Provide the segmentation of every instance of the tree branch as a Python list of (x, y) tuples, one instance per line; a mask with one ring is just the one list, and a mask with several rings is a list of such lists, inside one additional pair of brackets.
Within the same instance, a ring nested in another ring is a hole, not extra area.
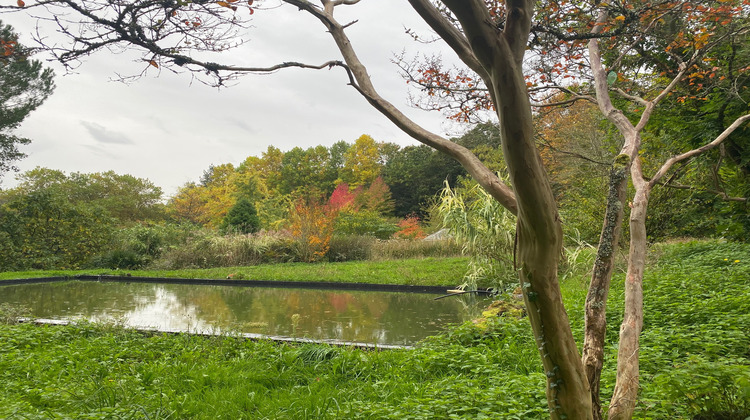
[(658, 182), (672, 167), (676, 163), (689, 159), (716, 147), (729, 137), (734, 131), (748, 121), (750, 121), (750, 114), (747, 114), (738, 118), (715, 139), (711, 142), (700, 147), (673, 157), (667, 160), (651, 179), (649, 183), (651, 187)]
[[(654, 185), (659, 185), (668, 188), (683, 190), (687, 190), (706, 193), (712, 194), (718, 196), (721, 200), (725, 201), (734, 202), (741, 202), (745, 203), (750, 202), (750, 199), (745, 197), (735, 197), (729, 196), (726, 192), (717, 190), (703, 189), (688, 185), (677, 184), (670, 182), (657, 181)], [(653, 179), (649, 178), (643, 178), (650, 182)]]
[(450, 156), (459, 162), (485, 190), (502, 205), (514, 214), (518, 211), (515, 195), (511, 188), (502, 182), (493, 171), (489, 170), (470, 150), (446, 139), (425, 129), (410, 119), (392, 104), (380, 96), (372, 83), (366, 68), (355, 52), (350, 41), (346, 35), (343, 26), (336, 21), (332, 14), (332, 10), (322, 10), (315, 8), (307, 0), (281, 0), (309, 12), (321, 21), (328, 29), (346, 62), (352, 81), (352, 86), (375, 108), (411, 137), (429, 146)]
[(435, 8), (429, 0), (408, 0), (412, 7), (422, 18), (448, 45), (458, 56), (463, 62), (483, 79), (486, 83), (488, 79), (488, 75), (474, 54), (465, 36)]

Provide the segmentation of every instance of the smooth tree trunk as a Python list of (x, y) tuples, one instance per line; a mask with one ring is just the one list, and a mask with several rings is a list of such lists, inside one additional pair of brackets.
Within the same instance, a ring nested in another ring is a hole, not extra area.
[(646, 263), (647, 243), (646, 218), (651, 185), (643, 180), (640, 158), (636, 156), (631, 169), (631, 177), (636, 190), (631, 207), (630, 220), (630, 247), (627, 272), (625, 282), (625, 301), (624, 316), (620, 331), (620, 338), (618, 352), (616, 382), (607, 417), (611, 420), (631, 420), (636, 405), (639, 386), (639, 355), (640, 343), (639, 339), (643, 324), (643, 293), (642, 282)]
[[(604, 223), (585, 306), (585, 320), (584, 343), (582, 360), (591, 389), (593, 417), (598, 420), (603, 418), (600, 393), (601, 370), (604, 362), (604, 344), (606, 336), (606, 303), (610, 286), (617, 246), (620, 239), (622, 223), (624, 218), (627, 195), (628, 176), (632, 172), (633, 158), (637, 154), (641, 144), (640, 130), (647, 120), (639, 122), (638, 126), (634, 126), (624, 113), (613, 105), (610, 97), (606, 71), (603, 66), (598, 40), (594, 37), (588, 45), (597, 103), (602, 113), (618, 130), (623, 137), (624, 143), (620, 153), (613, 164), (611, 175)], [(603, 22), (607, 13), (601, 12), (598, 21)], [(594, 33), (600, 31), (603, 25), (595, 25)]]
[[(517, 103), (523, 103), (528, 101), (524, 80), (519, 70), (512, 85), (501, 84), (504, 80), (497, 80), (496, 85), (505, 88), (500, 108), (508, 113), (499, 112), (503, 137), (503, 149), (518, 202), (517, 243), (517, 263), (521, 286), (529, 318), (547, 379), (546, 392), (551, 419), (591, 419), (592, 415), (590, 389), (562, 300), (557, 275), (557, 271), (562, 245), (562, 230), (551, 188), (533, 141), (533, 128), (531, 112), (521, 113), (504, 105), (503, 100), (509, 99)], [(516, 95), (510, 95), (508, 90), (516, 90)]]
[(651, 178), (648, 182), (644, 179), (640, 157), (636, 156), (631, 166), (631, 177), (635, 190), (630, 216), (630, 247), (625, 285), (625, 304), (623, 321), (620, 330), (620, 339), (618, 351), (616, 382), (608, 413), (609, 420), (628, 420), (632, 418), (636, 406), (639, 386), (639, 365), (640, 335), (643, 325), (643, 289), (642, 285), (646, 262), (647, 248), (647, 239), (646, 220), (650, 193), (654, 187), (676, 163), (686, 160), (719, 146), (730, 134), (750, 120), (750, 114), (738, 118), (711, 142), (700, 147), (670, 158), (662, 166)]
[(623, 153), (617, 157), (610, 171), (609, 182), (609, 188), (603, 226), (599, 242), (591, 280), (585, 304), (585, 330), (582, 360), (590, 387), (592, 402), (592, 413), (595, 420), (602, 420), (602, 410), (600, 394), (600, 381), (604, 355), (604, 344), (606, 332), (606, 307), (616, 253), (618, 247), (624, 215), (624, 207), (627, 201), (627, 193), (628, 175), (630, 167), (630, 157)]
[(590, 389), (562, 300), (557, 275), (557, 269), (562, 247), (562, 229), (550, 183), (534, 140), (531, 106), (523, 72), (523, 62), (534, 3), (528, 0), (508, 0), (506, 4), (508, 12), (504, 33), (494, 27), (483, 0), (444, 0), (461, 24), (477, 58), (487, 71), (489, 83), (499, 119), (503, 152), (517, 200), (517, 266), (527, 311), (547, 380), (546, 394), (551, 419), (592, 419)]
[(558, 263), (562, 247), (562, 229), (551, 187), (534, 140), (531, 106), (523, 71), (523, 62), (534, 6), (533, 0), (510, 0), (506, 2), (508, 12), (504, 31), (498, 31), (483, 0), (442, 0), (461, 24), (463, 32), (457, 30), (443, 17), (429, 0), (409, 0), (416, 10), (435, 31), (441, 35), (468, 66), (478, 72), (489, 88), (498, 115), (504, 153), (513, 186), (512, 192), (468, 150), (422, 129), (376, 93), (365, 68), (355, 54), (341, 24), (333, 18), (333, 9), (342, 2), (323, 0), (323, 10), (304, 0), (284, 0), (314, 15), (327, 26), (346, 62), (352, 85), (377, 109), (414, 138), (457, 159), (480, 184), (504, 206), (518, 216), (517, 265), (527, 310), (547, 379), (546, 391), (551, 420), (592, 420), (590, 389), (562, 300), (557, 275)]

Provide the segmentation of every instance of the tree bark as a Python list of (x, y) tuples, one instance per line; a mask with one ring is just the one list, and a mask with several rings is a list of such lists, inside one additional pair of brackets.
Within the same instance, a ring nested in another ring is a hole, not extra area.
[(517, 258), (520, 281), (530, 321), (547, 379), (546, 392), (551, 419), (592, 419), (590, 389), (562, 300), (557, 275), (558, 262), (562, 246), (562, 229), (550, 183), (534, 141), (531, 105), (523, 73), (523, 61), (534, 4), (531, 0), (507, 0), (506, 5), (508, 9), (505, 29), (501, 32), (494, 26), (483, 0), (442, 0), (457, 18), (476, 58), (486, 71), (498, 115), (504, 155), (517, 201)]
[[(602, 418), (602, 411), (600, 395), (600, 381), (604, 358), (604, 343), (606, 336), (606, 303), (610, 286), (616, 247), (620, 237), (622, 222), (624, 218), (624, 207), (627, 200), (627, 175), (632, 169), (632, 160), (637, 154), (641, 144), (639, 131), (622, 112), (613, 105), (610, 98), (606, 72), (603, 66), (598, 40), (594, 37), (589, 43), (588, 47), (598, 106), (607, 119), (615, 125), (625, 140), (619, 156), (616, 160), (610, 178), (610, 185), (604, 223), (585, 306), (585, 334), (582, 360), (591, 389), (592, 397), (593, 417), (598, 420)], [(606, 16), (606, 12), (601, 12), (598, 21), (602, 22)], [(601, 30), (601, 25), (597, 25), (594, 32)]]
[(590, 390), (562, 300), (557, 275), (557, 268), (562, 245), (562, 230), (551, 188), (533, 141), (532, 117), (529, 106), (510, 106), (505, 101), (518, 105), (529, 100), (522, 75), (518, 72), (512, 79), (519, 79), (510, 84), (501, 77), (496, 82), (497, 90), (503, 89), (498, 101), (504, 152), (511, 180), (515, 190), (518, 204), (517, 236), (518, 240), (517, 258), (521, 285), (527, 310), (547, 379), (546, 393), (551, 419), (592, 419)]
[(617, 363), (617, 372), (615, 389), (611, 400), (608, 415), (609, 420), (629, 420), (632, 416), (636, 405), (639, 385), (639, 339), (643, 323), (643, 296), (642, 283), (646, 261), (647, 241), (647, 233), (645, 224), (651, 185), (643, 180), (640, 158), (636, 157), (631, 168), (631, 175), (636, 191), (634, 196), (630, 218), (630, 247), (627, 273), (625, 283), (625, 302), (624, 317), (620, 330), (620, 338)]
[(646, 263), (647, 243), (646, 218), (650, 193), (653, 188), (675, 163), (688, 159), (718, 146), (735, 130), (750, 120), (750, 114), (738, 118), (713, 141), (697, 148), (668, 159), (648, 182), (644, 178), (640, 158), (636, 156), (631, 166), (631, 177), (635, 189), (630, 218), (630, 247), (625, 285), (625, 303), (624, 316), (620, 331), (620, 340), (618, 352), (616, 384), (610, 404), (608, 415), (609, 420), (629, 420), (632, 416), (636, 406), (639, 384), (639, 339), (643, 323), (643, 295), (642, 282)]
[(606, 333), (606, 306), (613, 268), (624, 216), (624, 207), (627, 200), (627, 184), (630, 165), (630, 157), (624, 154), (617, 157), (610, 171), (609, 188), (603, 226), (599, 242), (591, 280), (585, 304), (585, 330), (582, 361), (590, 387), (592, 402), (592, 413), (595, 420), (602, 420), (602, 411), (600, 393), (600, 380), (604, 354), (604, 344)]
[[(523, 73), (523, 59), (531, 23), (534, 2), (530, 0), (507, 0), (508, 15), (503, 32), (497, 30), (483, 0), (442, 0), (462, 25), (464, 40), (458, 39), (458, 32), (448, 32), (453, 39), (452, 47), (473, 67), (481, 66), (497, 110), (504, 152), (514, 190), (510, 191), (468, 150), (426, 131), (415, 124), (377, 94), (364, 67), (355, 54), (340, 24), (333, 19), (334, 2), (323, 0), (324, 9), (317, 9), (305, 0), (284, 0), (313, 14), (327, 26), (348, 66), (352, 84), (372, 105), (414, 138), (457, 159), (488, 192), (518, 217), (518, 249), (519, 275), (533, 331), (547, 377), (547, 397), (551, 419), (591, 419), (591, 397), (587, 380), (562, 301), (557, 275), (558, 262), (562, 245), (562, 229), (551, 187), (534, 141), (531, 106)], [(414, 0), (413, 5), (439, 29), (445, 29), (426, 2)]]

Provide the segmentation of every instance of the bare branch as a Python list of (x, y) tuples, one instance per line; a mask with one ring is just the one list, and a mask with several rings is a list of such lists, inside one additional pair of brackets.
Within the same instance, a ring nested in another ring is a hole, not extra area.
[(721, 144), (727, 138), (738, 128), (748, 121), (750, 121), (750, 114), (747, 114), (738, 118), (715, 139), (711, 142), (705, 145), (673, 157), (667, 160), (652, 178), (649, 182), (649, 185), (652, 186), (656, 183), (671, 169), (674, 164), (691, 158), (714, 148)]
[(356, 4), (360, 2), (360, 0), (337, 0), (333, 2), (334, 4), (334, 6), (345, 5), (352, 5)]
[[(669, 188), (683, 190), (695, 191), (695, 192), (712, 194), (718, 196), (721, 200), (731, 202), (740, 202), (745, 203), (750, 202), (750, 199), (746, 197), (735, 197), (729, 196), (726, 192), (717, 190), (703, 189), (694, 186), (672, 183), (674, 182), (666, 182), (658, 181), (654, 184)], [(649, 178), (643, 178), (650, 182), (653, 179)]]
[[(630, 138), (635, 141), (631, 143), (638, 143), (637, 132), (622, 111), (618, 109), (612, 104), (609, 92), (609, 87), (607, 83), (607, 74), (602, 64), (602, 60), (598, 38), (592, 38), (588, 43), (591, 71), (594, 77), (594, 85), (598, 104), (600, 109), (605, 116), (616, 125), (618, 129), (626, 138)], [(600, 33), (603, 29), (603, 24), (607, 18), (607, 11), (602, 9), (592, 30), (595, 33)], [(630, 144), (626, 141), (623, 152), (627, 153), (632, 158), (640, 146), (639, 144)]]
[(566, 100), (561, 101), (547, 102), (531, 102), (531, 106), (537, 108), (543, 108), (561, 106), (569, 105), (574, 103), (578, 101), (584, 100), (589, 102), (596, 103), (595, 98), (587, 95), (576, 95), (571, 98)]
[(647, 101), (641, 97), (636, 95), (632, 95), (619, 88), (615, 88), (614, 91), (624, 98), (637, 103), (644, 106), (648, 106), (649, 102), (650, 101)]
[(410, 119), (391, 103), (381, 97), (373, 85), (367, 70), (356, 54), (349, 39), (345, 34), (343, 26), (334, 19), (331, 9), (327, 8), (323, 10), (317, 9), (305, 0), (282, 0), (287, 3), (309, 12), (321, 21), (328, 29), (345, 60), (350, 76), (352, 86), (376, 109), (413, 138), (454, 158), (477, 180), (480, 185), (502, 205), (514, 214), (518, 212), (515, 195), (511, 188), (502, 182), (493, 171), (489, 170), (470, 150), (425, 129)]

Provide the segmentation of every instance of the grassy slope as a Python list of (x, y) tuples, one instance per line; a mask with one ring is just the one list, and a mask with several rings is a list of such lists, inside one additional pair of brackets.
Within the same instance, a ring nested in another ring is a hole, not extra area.
[(223, 279), (232, 274), (236, 278), (251, 280), (322, 281), (349, 283), (355, 282), (362, 283), (450, 286), (460, 284), (465, 273), (468, 258), (426, 258), (417, 259), (386, 261), (364, 261), (333, 263), (317, 263), (313, 264), (297, 263), (251, 266), (245, 267), (227, 267), (208, 269), (189, 269), (169, 271), (139, 270), (121, 271), (109, 270), (48, 271), (6, 272), (0, 274), (0, 281), (10, 279), (62, 276), (72, 276), (80, 274), (120, 274), (128, 273), (134, 276), (217, 279)]
[[(111, 327), (85, 326), (60, 328), (19, 325), (0, 327), (0, 418), (159, 418), (230, 419), (378, 418), (407, 419), (458, 418), (545, 419), (544, 377), (526, 320), (502, 317), (494, 319), (487, 331), (467, 324), (409, 351), (367, 352), (314, 345), (294, 346), (237, 340), (231, 337), (145, 336)], [(688, 243), (659, 247), (660, 260), (650, 268), (644, 281), (646, 317), (642, 341), (642, 394), (636, 419), (689, 419), (710, 411), (735, 411), (737, 419), (744, 420), (750, 410), (750, 246), (715, 243)], [(615, 343), (622, 310), (621, 272), (610, 295), (608, 356), (603, 377), (605, 393), (611, 391), (614, 374)], [(574, 331), (581, 334), (585, 274), (581, 273), (562, 283)]]

